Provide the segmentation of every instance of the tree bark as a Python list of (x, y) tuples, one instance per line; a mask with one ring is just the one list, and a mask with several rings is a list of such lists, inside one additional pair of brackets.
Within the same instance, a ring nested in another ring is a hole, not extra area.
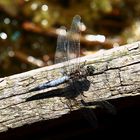
[[(67, 96), (73, 94), (73, 90), (68, 90), (64, 86), (64, 84), (56, 87), (50, 88), (41, 91), (31, 92), (27, 92), (31, 89), (36, 86), (49, 80), (55, 79), (61, 76), (60, 70), (67, 62), (62, 63), (51, 66), (41, 68), (8, 77), (0, 78), (0, 132), (6, 131), (10, 128), (20, 127), (26, 124), (29, 124), (43, 120), (47, 120), (61, 117), (63, 115), (68, 113), (72, 110), (76, 110), (82, 107), (81, 99), (86, 103), (93, 102), (102, 100), (106, 100), (120, 98), (128, 96), (133, 96), (140, 95), (140, 42), (136, 42), (134, 43), (122, 46), (108, 50), (100, 51), (93, 55), (88, 56), (80, 58), (80, 64), (91, 65), (95, 68), (94, 75), (86, 77), (89, 83), (89, 87), (81, 92), (84, 95), (74, 95), (75, 99), (77, 99), (80, 105), (75, 104), (74, 100), (70, 101), (71, 97)], [(76, 63), (76, 59), (71, 61), (71, 66)], [(77, 92), (81, 90), (78, 88)], [(81, 85), (81, 87), (85, 85)]]

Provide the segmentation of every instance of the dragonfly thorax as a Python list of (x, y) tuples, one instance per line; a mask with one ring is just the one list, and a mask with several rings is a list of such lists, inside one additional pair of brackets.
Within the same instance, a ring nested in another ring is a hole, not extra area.
[(77, 80), (86, 79), (87, 76), (92, 76), (94, 73), (94, 69), (95, 71), (94, 67), (89, 65), (90, 66), (85, 67), (87, 68), (83, 67), (82, 68), (75, 70), (75, 71), (70, 73), (69, 76), (71, 80)]

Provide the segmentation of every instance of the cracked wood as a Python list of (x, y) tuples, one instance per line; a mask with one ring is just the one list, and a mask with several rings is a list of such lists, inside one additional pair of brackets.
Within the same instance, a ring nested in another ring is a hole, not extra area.
[[(48, 94), (54, 93), (52, 91), (56, 90), (64, 85), (53, 88), (48, 89), (41, 91), (28, 93), (27, 91), (41, 83), (57, 78), (61, 75), (59, 71), (63, 66), (65, 62), (51, 66), (42, 68), (11, 76), (8, 77), (0, 78), (0, 132), (6, 131), (10, 128), (20, 127), (26, 124), (29, 124), (43, 120), (47, 120), (56, 118), (60, 117), (64, 114), (66, 114), (71, 111), (67, 103), (68, 99), (64, 96), (57, 96), (46, 97), (47, 93)], [(84, 102), (91, 102), (98, 101), (99, 97), (105, 100), (119, 98), (127, 96), (135, 96), (140, 94), (140, 42), (137, 42), (130, 44), (111, 49), (110, 50), (100, 51), (93, 55), (87, 56), (80, 59), (81, 64), (86, 61), (86, 65), (92, 65), (96, 68), (93, 76), (89, 76), (88, 79), (91, 83), (89, 89), (82, 94), (84, 94), (83, 98)], [(38, 95), (42, 95), (34, 100), (26, 100), (28, 99), (34, 96), (34, 97)], [(75, 109), (79, 109), (79, 106), (74, 105), (73, 108)], [(71, 60), (71, 64), (75, 64), (75, 60)], [(80, 95), (75, 98), (79, 99)]]

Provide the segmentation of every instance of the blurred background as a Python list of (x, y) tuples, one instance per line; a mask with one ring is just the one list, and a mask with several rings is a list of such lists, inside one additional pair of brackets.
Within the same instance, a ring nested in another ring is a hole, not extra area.
[(69, 28), (74, 15), (79, 14), (82, 19), (83, 27), (81, 33), (81, 56), (92, 54), (102, 49), (108, 49), (139, 40), (140, 30), (140, 21), (139, 17), (140, 11), (140, 0), (74, 0), (10, 0), (0, 0), (0, 77), (2, 77), (31, 70), (35, 68), (41, 67), (53, 64), (55, 49), (56, 47), (57, 35), (58, 37), (57, 30), (62, 24), (68, 28)]

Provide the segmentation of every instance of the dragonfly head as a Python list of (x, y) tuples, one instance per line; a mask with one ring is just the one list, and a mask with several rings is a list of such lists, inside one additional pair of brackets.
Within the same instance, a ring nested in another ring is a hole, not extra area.
[(87, 72), (89, 76), (92, 76), (94, 73), (95, 69), (92, 65), (88, 65), (87, 68)]

